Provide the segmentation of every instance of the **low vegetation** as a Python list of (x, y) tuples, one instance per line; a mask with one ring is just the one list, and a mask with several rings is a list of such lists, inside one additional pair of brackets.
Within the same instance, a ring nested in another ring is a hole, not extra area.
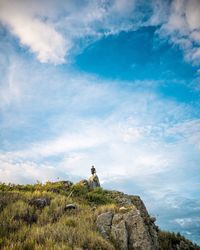
[(180, 250), (184, 249), (193, 250), (200, 250), (200, 246), (199, 248), (196, 244), (194, 244), (179, 233), (168, 232), (164, 231), (159, 231), (159, 242), (160, 250), (178, 249), (177, 246), (177, 245), (180, 246)]
[[(45, 184), (38, 183), (34, 185), (26, 185), (0, 184), (0, 249), (9, 250), (28, 250), (53, 249), (57, 250), (62, 249), (74, 249), (78, 250), (82, 249), (95, 250), (95, 249), (110, 250), (115, 249), (111, 242), (104, 239), (98, 232), (96, 228), (95, 221), (98, 215), (107, 211), (118, 211), (119, 208), (114, 199), (111, 198), (108, 191), (99, 188), (89, 191), (85, 186), (78, 184), (73, 185), (71, 182), (60, 182), (52, 183), (48, 182)], [(169, 246), (173, 246), (178, 241), (188, 241), (181, 236), (160, 231), (159, 235), (160, 249), (170, 250)], [(66, 204), (72, 204), (76, 205), (77, 209), (66, 209)], [(41, 207), (35, 203), (38, 199), (47, 202)], [(191, 244), (191, 250), (198, 248)]]
[[(114, 201), (110, 198), (106, 196), (106, 191), (99, 188), (89, 192), (85, 187), (78, 184), (73, 185), (62, 182), (52, 183), (49, 182), (43, 185), (40, 183), (33, 185), (10, 185), (0, 184), (0, 248), (7, 250), (28, 249), (26, 250), (37, 249), (114, 249), (112, 244), (107, 241), (97, 232), (94, 221), (99, 212), (110, 208), (114, 208)], [(44, 199), (48, 201), (48, 205), (42, 208), (35, 207), (33, 200)], [(66, 204), (76, 204), (78, 209), (66, 211)]]

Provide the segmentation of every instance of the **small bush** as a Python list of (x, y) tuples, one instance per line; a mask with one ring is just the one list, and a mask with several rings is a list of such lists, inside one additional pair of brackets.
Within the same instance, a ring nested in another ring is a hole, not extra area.
[(106, 195), (106, 191), (101, 188), (97, 188), (91, 191), (87, 194), (87, 200), (91, 203), (93, 203), (97, 205), (109, 204), (114, 203), (114, 200), (109, 197)]
[(80, 184), (75, 184), (73, 185), (72, 185), (70, 190), (73, 196), (75, 196), (81, 198), (81, 197), (85, 198), (88, 192), (88, 191), (87, 187), (84, 186)]
[(5, 207), (10, 204), (13, 203), (18, 200), (22, 198), (22, 195), (19, 193), (14, 193), (6, 191), (4, 192), (0, 191), (0, 212), (2, 212)]
[(37, 182), (36, 184), (30, 185), (32, 184), (21, 185), (17, 184), (13, 184), (9, 183), (10, 184), (0, 183), (0, 191), (21, 191), (28, 192), (41, 191), (45, 191), (59, 193), (64, 193), (68, 192), (72, 184), (71, 182), (67, 181), (59, 181), (57, 182), (47, 182), (44, 184), (40, 183), (42, 182)]

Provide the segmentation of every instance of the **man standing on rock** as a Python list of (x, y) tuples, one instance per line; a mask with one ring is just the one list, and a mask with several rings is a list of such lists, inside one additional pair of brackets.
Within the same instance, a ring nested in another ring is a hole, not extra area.
[(93, 165), (91, 168), (91, 173), (92, 175), (96, 174), (96, 170)]
[(92, 174), (89, 178), (88, 182), (89, 184), (89, 188), (92, 189), (97, 188), (95, 187), (100, 187), (100, 184), (99, 179), (96, 173), (96, 170), (93, 165), (91, 169), (91, 174)]

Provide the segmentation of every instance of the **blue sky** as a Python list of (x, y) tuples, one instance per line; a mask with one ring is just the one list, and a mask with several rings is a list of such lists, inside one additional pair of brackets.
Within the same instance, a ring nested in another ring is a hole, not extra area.
[(69, 179), (75, 181), (88, 177), (91, 165), (95, 165), (102, 184), (105, 188), (122, 190), (127, 193), (140, 195), (151, 214), (157, 216), (157, 224), (163, 229), (179, 231), (195, 242), (200, 243), (199, 233), (200, 227), (200, 170), (200, 66), (200, 5), (198, 0), (150, 1), (111, 0), (105, 1), (48, 1), (0, 0), (0, 178), (0, 182), (33, 183), (39, 180), (44, 182), (48, 180)]

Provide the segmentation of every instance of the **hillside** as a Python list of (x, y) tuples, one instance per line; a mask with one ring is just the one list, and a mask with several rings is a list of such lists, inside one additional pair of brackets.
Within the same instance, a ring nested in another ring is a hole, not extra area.
[(127, 195), (117, 191), (110, 191), (99, 188), (90, 191), (84, 181), (77, 184), (73, 184), (68, 181), (63, 181), (52, 183), (48, 182), (45, 184), (38, 183), (34, 185), (12, 185), (0, 184), (0, 248), (5, 250), (18, 249), (56, 249), (74, 249), (78, 250), (85, 249), (93, 250), (98, 249), (107, 250), (118, 249), (157, 250), (179, 250), (183, 249), (196, 250), (200, 248), (179, 234), (164, 232), (159, 229), (155, 224), (155, 219), (149, 215), (142, 201), (139, 196)]

